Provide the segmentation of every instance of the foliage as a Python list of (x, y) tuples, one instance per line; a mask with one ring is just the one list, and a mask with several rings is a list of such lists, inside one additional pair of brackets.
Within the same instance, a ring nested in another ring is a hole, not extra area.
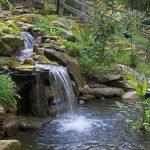
[(119, 2), (126, 5), (128, 7), (132, 7), (130, 8), (135, 9), (141, 11), (149, 11), (150, 9), (150, 1), (148, 0), (116, 0)]
[[(93, 67), (90, 69), (94, 70), (99, 73), (107, 70), (111, 69), (111, 64), (113, 63), (114, 59), (112, 53), (108, 47), (107, 46), (110, 41), (114, 39), (113, 38), (112, 36), (114, 32), (114, 29), (113, 24), (104, 17), (103, 14), (99, 13), (100, 11), (100, 7), (99, 5), (95, 8), (94, 19), (94, 26), (93, 31), (91, 31), (93, 39), (94, 39), (90, 44), (88, 48), (83, 51), (82, 50), (82, 55), (81, 62), (84, 67), (86, 67), (86, 70), (91, 71), (89, 70), (90, 68), (88, 67)], [(90, 39), (85, 39), (88, 40)], [(83, 33), (82, 35), (84, 35)], [(86, 35), (85, 37), (87, 37)]]
[(0, 60), (0, 68), (4, 66), (5, 65), (5, 61), (1, 59)]
[[(81, 10), (81, 8), (80, 4), (79, 4), (76, 2), (72, 0), (65, 0), (65, 2), (66, 4), (75, 8), (79, 10)], [(67, 14), (73, 13), (71, 12), (70, 11), (65, 9), (64, 13)]]
[(47, 35), (60, 35), (62, 32), (62, 30), (56, 27), (52, 26), (52, 21), (56, 20), (55, 16), (49, 16), (51, 15), (44, 16), (40, 15), (39, 17), (39, 21), (35, 24), (35, 27), (40, 28), (43, 33)]
[(64, 44), (67, 50), (67, 53), (72, 56), (75, 57), (80, 57), (80, 54), (83, 49), (87, 47), (84, 46), (80, 43), (74, 43), (70, 41), (64, 41)]
[(0, 3), (1, 5), (4, 4), (10, 9), (8, 10), (12, 10), (13, 8), (12, 2), (11, 4), (9, 0), (0, 0)]
[(16, 106), (17, 102), (16, 100), (19, 98), (21, 97), (17, 94), (17, 93), (15, 89), (15, 85), (14, 83), (8, 75), (0, 75), (0, 84), (1, 82), (0, 87), (0, 105), (4, 107), (7, 111), (9, 111)]
[(148, 87), (148, 80), (145, 76), (144, 74), (140, 74), (139, 76), (136, 76), (133, 74), (126, 73), (125, 76), (128, 81), (136, 91), (137, 95), (139, 95), (141, 98), (140, 105), (137, 105), (140, 110), (141, 114), (141, 119), (138, 119), (134, 117), (134, 116), (127, 112), (129, 111), (124, 107), (123, 106), (123, 105), (118, 102), (117, 103), (117, 104), (121, 111), (122, 111), (129, 116), (130, 116), (130, 122), (133, 128), (141, 130), (144, 135), (148, 129), (149, 132), (150, 128), (150, 98), (147, 98), (146, 95)]
[(19, 28), (14, 24), (7, 24), (5, 23), (0, 21), (0, 37), (6, 34), (12, 34), (17, 35), (21, 35), (21, 33), (20, 28)]
[(56, 5), (49, 2), (44, 2), (44, 6), (46, 10), (55, 11), (56, 9)]

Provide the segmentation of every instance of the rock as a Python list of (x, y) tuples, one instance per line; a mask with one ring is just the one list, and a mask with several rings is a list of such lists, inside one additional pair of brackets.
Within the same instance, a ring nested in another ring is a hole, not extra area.
[(42, 32), (40, 28), (34, 28), (32, 31), (33, 36), (35, 39), (42, 36)]
[(112, 74), (109, 74), (105, 75), (95, 75), (94, 77), (94, 81), (97, 83), (108, 83), (112, 82), (121, 81), (123, 80), (123, 76), (119, 75)]
[(82, 105), (86, 104), (85, 103), (85, 101), (83, 100), (79, 100), (79, 104)]
[(80, 97), (79, 96), (79, 100), (83, 100), (83, 101), (87, 102), (91, 101), (95, 99), (95, 96), (91, 94), (88, 94), (84, 95)]
[(24, 131), (33, 130), (37, 129), (41, 127), (41, 124), (39, 123), (30, 123), (22, 121), (21, 121), (19, 125), (19, 131)]
[(45, 6), (44, 8), (44, 3), (40, 2), (32, 2), (31, 5), (31, 7), (34, 7), (35, 9), (44, 10)]
[(0, 115), (6, 113), (5, 109), (1, 106), (0, 107)]
[(14, 9), (12, 12), (13, 16), (14, 15), (26, 14), (30, 13), (30, 10), (26, 9)]
[(17, 119), (15, 118), (10, 118), (6, 120), (4, 120), (3, 126), (5, 130), (5, 137), (12, 137), (16, 135), (18, 131), (19, 127), (19, 124)]
[(35, 66), (35, 61), (31, 58), (26, 58), (23, 63), (25, 65), (30, 65)]
[(126, 92), (122, 97), (123, 100), (130, 101), (139, 101), (140, 99), (140, 98), (136, 93), (135, 91), (129, 91), (131, 92)]
[(85, 83), (85, 81), (82, 75), (81, 71), (80, 66), (77, 60), (71, 57), (65, 53), (63, 52), (59, 52), (53, 49), (46, 49), (44, 50), (44, 54), (49, 60), (53, 61), (57, 61), (59, 64), (64, 66), (67, 67), (71, 75), (71, 76), (76, 83), (76, 84), (78, 88), (78, 89), (82, 89), (84, 87)]
[(116, 87), (124, 89), (125, 91), (129, 91), (129, 90), (133, 89), (131, 86), (124, 81), (115, 81), (117, 82), (112, 82), (107, 84), (107, 86), (112, 87)]
[(105, 88), (106, 86), (106, 85), (95, 83), (90, 84), (88, 85), (90, 89), (91, 88)]
[(0, 140), (3, 139), (4, 135), (4, 130), (3, 125), (4, 117), (0, 115)]
[(21, 143), (17, 140), (0, 140), (0, 150), (21, 150)]
[(127, 66), (120, 64), (117, 65), (118, 68), (117, 68), (120, 73), (122, 74), (126, 73), (130, 73), (133, 74), (134, 72), (135, 75), (139, 75), (139, 73), (135, 70), (134, 70), (131, 68)]
[(52, 44), (50, 45), (46, 46), (48, 45), (44, 45), (45, 49), (53, 49), (57, 51), (64, 52), (65, 52), (66, 47), (64, 46), (59, 46)]
[[(45, 86), (50, 84), (49, 81), (49, 72), (45, 70), (41, 69), (42, 70), (37, 70), (35, 73), (35, 70), (31, 71), (25, 70), (20, 70), (16, 71), (11, 74), (12, 80), (15, 82), (21, 98), (18, 112), (22, 114), (31, 115), (37, 117), (44, 117), (47, 115), (49, 106), (48, 105), (48, 101), (46, 95)], [(35, 66), (30, 66), (33, 67)], [(28, 64), (27, 66), (29, 66)]]
[(11, 35), (7, 35), (3, 36), (0, 40), (0, 55), (7, 56), (11, 56), (17, 53), (18, 51), (19, 53), (19, 50), (23, 48), (24, 44), (24, 42), (22, 38), (17, 36)]
[(39, 19), (36, 14), (32, 14), (30, 13), (28, 14), (23, 14), (19, 16), (22, 18), (27, 18), (25, 19), (29, 22), (28, 23), (32, 24), (36, 23)]
[(93, 95), (97, 98), (105, 97), (106, 98), (123, 97), (122, 96), (124, 93), (123, 89), (119, 88), (109, 87), (105, 87), (107, 88), (94, 88), (90, 89), (88, 93)]
[(35, 25), (32, 24), (20, 22), (18, 22), (15, 24), (19, 27), (22, 27), (23, 30), (23, 27), (27, 29), (28, 31), (28, 29), (33, 27)]

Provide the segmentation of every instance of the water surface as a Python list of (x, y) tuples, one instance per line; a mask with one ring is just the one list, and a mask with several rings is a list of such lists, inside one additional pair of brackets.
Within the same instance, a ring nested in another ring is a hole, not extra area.
[(126, 117), (118, 111), (114, 105), (114, 101), (108, 100), (101, 101), (97, 100), (78, 107), (72, 115), (68, 113), (61, 116), (57, 116), (52, 119), (45, 124), (39, 129), (35, 131), (31, 132), (19, 133), (19, 140), (22, 142), (23, 150), (149, 150), (150, 144), (150, 138), (144, 136), (140, 134), (135, 134), (129, 127), (125, 122)]

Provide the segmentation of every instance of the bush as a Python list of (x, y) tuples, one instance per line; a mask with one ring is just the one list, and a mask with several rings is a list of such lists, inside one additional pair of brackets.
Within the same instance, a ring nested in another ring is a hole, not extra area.
[(81, 52), (85, 47), (86, 46), (84, 46), (80, 43), (75, 43), (67, 41), (65, 41), (64, 44), (67, 50), (68, 54), (74, 57), (79, 57)]
[(21, 35), (21, 33), (20, 28), (19, 28), (14, 24), (9, 25), (0, 21), (0, 37), (6, 34), (8, 34), (19, 35), (17, 36)]
[(14, 83), (8, 75), (0, 75), (0, 84), (1, 82), (0, 87), (0, 105), (5, 108), (6, 111), (10, 111), (17, 105), (17, 101), (15, 101), (21, 97), (17, 94), (16, 88), (15, 90), (15, 85)]

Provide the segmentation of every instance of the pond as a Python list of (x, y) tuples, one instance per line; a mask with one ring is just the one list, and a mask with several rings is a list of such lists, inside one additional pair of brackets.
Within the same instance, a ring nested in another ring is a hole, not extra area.
[(129, 126), (125, 123), (126, 117), (118, 111), (115, 105), (115, 102), (111, 100), (97, 100), (77, 107), (74, 113), (71, 114), (69, 113), (57, 116), (50, 120), (46, 123), (39, 129), (35, 131), (31, 132), (19, 132), (19, 139), (22, 143), (23, 150), (148, 150), (150, 146), (150, 137), (147, 137), (140, 134), (141, 133), (137, 134), (131, 130)]

